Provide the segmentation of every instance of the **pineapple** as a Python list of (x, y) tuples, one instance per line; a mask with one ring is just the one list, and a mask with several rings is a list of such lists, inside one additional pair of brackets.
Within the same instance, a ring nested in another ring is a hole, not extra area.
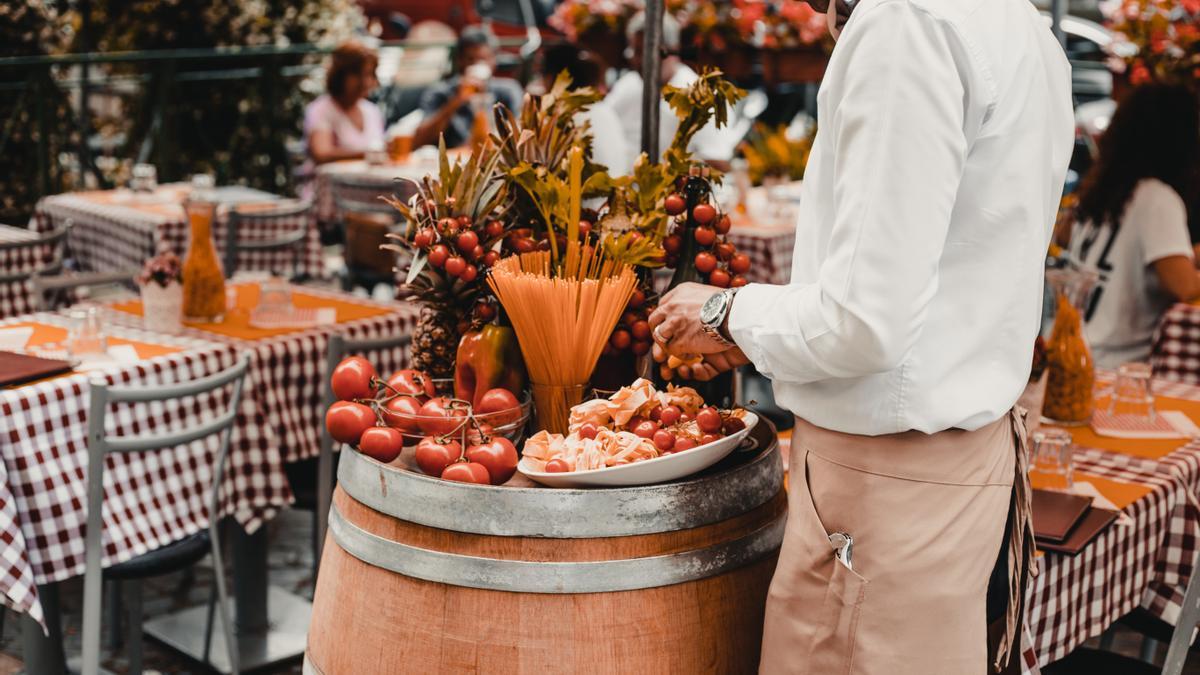
[(459, 330), (459, 320), (453, 311), (426, 304), (421, 310), (420, 319), (415, 331), (411, 349), (413, 368), (420, 370), (437, 379), (452, 379), (454, 375), (456, 353), (461, 334)]

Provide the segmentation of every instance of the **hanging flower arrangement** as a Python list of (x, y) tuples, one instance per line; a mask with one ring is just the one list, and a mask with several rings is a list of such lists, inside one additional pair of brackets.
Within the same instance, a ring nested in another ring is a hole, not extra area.
[(1200, 0), (1112, 0), (1100, 6), (1115, 37), (1110, 46), (1110, 68), (1117, 73), (1127, 73), (1130, 84), (1135, 86), (1153, 81), (1194, 84), (1200, 76)]
[(767, 50), (788, 49), (809, 46), (820, 46), (830, 51), (833, 43), (827, 30), (825, 17), (801, 0), (702, 0), (695, 2), (679, 3), (677, 13), (685, 33), (696, 47), (704, 46), (718, 52), (741, 46)]
[(613, 35), (623, 36), (628, 22), (632, 16), (643, 9), (643, 0), (566, 0), (559, 4), (548, 20), (550, 26), (563, 34), (566, 39), (574, 44), (581, 36), (595, 29), (601, 29)]

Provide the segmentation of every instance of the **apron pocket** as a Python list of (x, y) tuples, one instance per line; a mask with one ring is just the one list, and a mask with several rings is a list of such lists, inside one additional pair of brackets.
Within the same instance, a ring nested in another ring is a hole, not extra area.
[(791, 498), (803, 500), (797, 505), (806, 512), (800, 516), (807, 523), (804, 528), (805, 537), (813, 539), (810, 545), (821, 551), (821, 559), (828, 558), (828, 584), (816, 623), (807, 672), (835, 675), (847, 675), (852, 674), (858, 627), (868, 582), (865, 578), (838, 560), (828, 539), (829, 532), (822, 522), (812, 496), (808, 473), (809, 452), (805, 449), (800, 467), (797, 483), (805, 487), (793, 494)]

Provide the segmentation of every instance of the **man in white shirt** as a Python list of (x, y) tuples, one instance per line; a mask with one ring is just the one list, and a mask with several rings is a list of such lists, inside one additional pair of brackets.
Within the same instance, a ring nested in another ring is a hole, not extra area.
[[(640, 12), (631, 18), (626, 29), (631, 68), (619, 77), (604, 100), (620, 117), (627, 147), (634, 149), (635, 157), (642, 148), (641, 139), (643, 82), (640, 74), (643, 56), (642, 50), (645, 15)], [(669, 14), (665, 14), (663, 23), (661, 76), (664, 84), (678, 88), (686, 88), (699, 79), (699, 75), (680, 59), (678, 54), (681, 43), (679, 23)], [(720, 129), (712, 120), (695, 134), (689, 143), (688, 149), (693, 155), (710, 162), (721, 164), (731, 161), (740, 139), (730, 125)], [(670, 143), (678, 126), (678, 119), (667, 103), (661, 101), (659, 117), (659, 147), (660, 153)]]
[[(1043, 264), (1074, 138), (1069, 67), (1060, 47), (1028, 0), (860, 0), (842, 29), (818, 96), (819, 131), (806, 171), (791, 281), (787, 286), (752, 284), (734, 292), (689, 283), (667, 295), (651, 318), (658, 356), (704, 354), (704, 362), (680, 374), (703, 379), (750, 361), (773, 381), (776, 402), (798, 415), (792, 442), (789, 521), (768, 602), (762, 658), (762, 672), (979, 673), (1008, 659), (1020, 624), (1020, 599), (1031, 555), (1022, 422), (1011, 410), (1026, 383), (1040, 317)], [(997, 618), (1002, 634), (988, 656), (985, 594), (993, 565), (1002, 569), (1008, 587)], [(809, 0), (835, 23), (838, 10)]]

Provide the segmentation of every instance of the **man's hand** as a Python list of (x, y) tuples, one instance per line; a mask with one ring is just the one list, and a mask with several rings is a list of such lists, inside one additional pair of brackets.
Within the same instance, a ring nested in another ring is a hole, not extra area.
[[(740, 348), (733, 347), (721, 352), (710, 353), (703, 356), (703, 360), (698, 363), (680, 366), (674, 370), (681, 378), (702, 381), (708, 381), (720, 374), (750, 363)], [(653, 347), (653, 358), (660, 363), (665, 362), (668, 357), (667, 353), (660, 345), (656, 344)]]
[(648, 317), (654, 340), (666, 353), (681, 357), (718, 353), (728, 350), (728, 346), (718, 341), (704, 331), (700, 321), (700, 311), (705, 302), (716, 293), (721, 292), (721, 288), (694, 283), (683, 283), (662, 297), (658, 308)]

